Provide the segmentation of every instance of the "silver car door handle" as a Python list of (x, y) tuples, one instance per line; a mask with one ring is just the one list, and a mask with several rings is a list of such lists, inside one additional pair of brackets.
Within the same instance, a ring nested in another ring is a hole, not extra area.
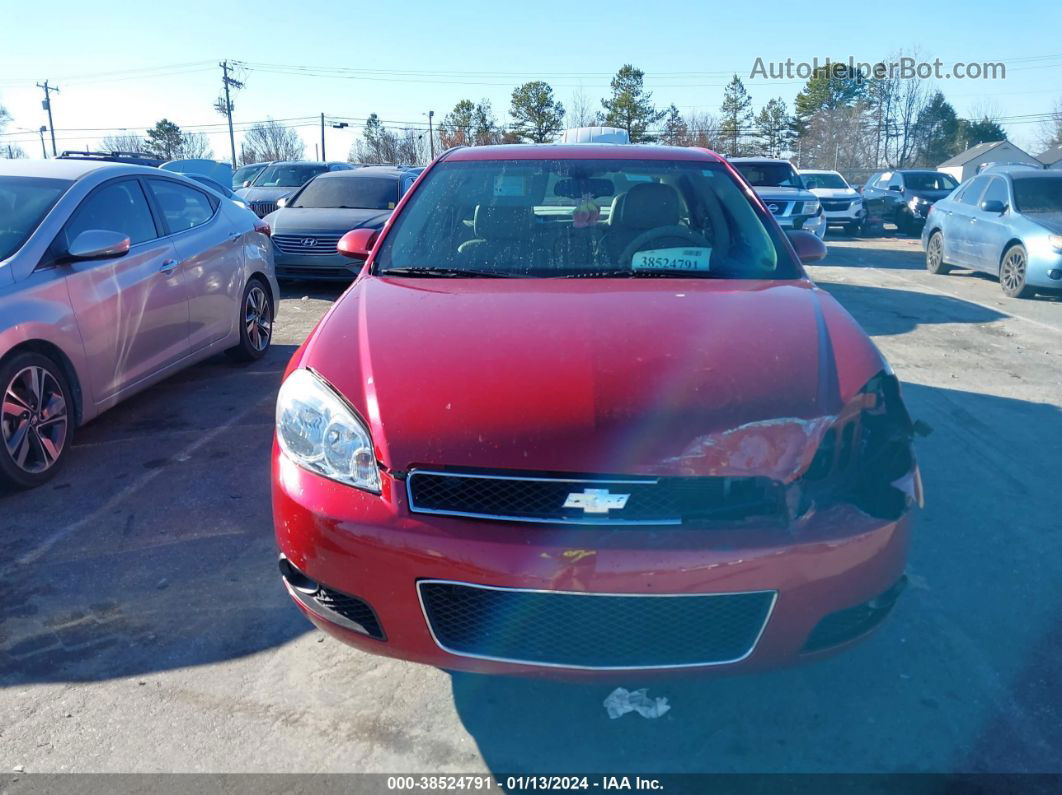
[(168, 273), (173, 271), (181, 263), (176, 259), (171, 259), (163, 262), (159, 270), (162, 273)]

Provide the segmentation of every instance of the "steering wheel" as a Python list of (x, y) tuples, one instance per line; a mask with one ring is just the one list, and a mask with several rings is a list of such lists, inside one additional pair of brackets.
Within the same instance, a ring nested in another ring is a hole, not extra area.
[(686, 246), (711, 248), (711, 245), (705, 237), (683, 226), (673, 225), (653, 228), (638, 235), (627, 245), (619, 259), (617, 265), (624, 266), (630, 263), (637, 252), (651, 247), (648, 243), (658, 243), (665, 240), (675, 241), (675, 247)]

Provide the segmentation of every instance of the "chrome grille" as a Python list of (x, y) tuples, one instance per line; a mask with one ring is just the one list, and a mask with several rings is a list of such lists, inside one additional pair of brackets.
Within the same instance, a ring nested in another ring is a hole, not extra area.
[(774, 216), (785, 216), (790, 214), (790, 210), (793, 203), (786, 201), (774, 201), (764, 200), (764, 203)]
[(337, 234), (323, 235), (290, 235), (274, 234), (272, 238), (277, 247), (284, 253), (310, 255), (332, 256), (337, 254), (337, 245), (341, 235)]
[(249, 207), (259, 218), (264, 217), (278, 209), (276, 201), (251, 201)]
[(851, 200), (836, 200), (822, 199), (821, 202), (822, 208), (826, 211), (834, 212), (839, 211), (844, 211), (848, 210), (852, 202)]
[(781, 485), (765, 477), (673, 477), (645, 478), (600, 476), (591, 478), (539, 475), (468, 473), (449, 471), (413, 470), (407, 476), (407, 493), (411, 512), (524, 522), (594, 525), (675, 525), (715, 520), (738, 520), (753, 517), (782, 517), (784, 513), (784, 495)]
[(423, 611), (433, 638), (444, 651), (461, 656), (543, 666), (613, 670), (704, 666), (737, 662), (751, 655), (766, 625), (776, 597), (775, 591), (704, 594), (610, 594), (505, 588), (439, 580), (422, 580), (417, 583)]

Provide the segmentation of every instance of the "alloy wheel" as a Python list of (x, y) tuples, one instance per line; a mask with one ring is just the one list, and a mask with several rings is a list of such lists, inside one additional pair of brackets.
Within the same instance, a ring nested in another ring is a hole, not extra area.
[(39, 366), (29, 366), (18, 371), (6, 386), (0, 416), (0, 429), (7, 452), (17, 467), (26, 473), (39, 474), (51, 468), (59, 458), (66, 443), (69, 417), (66, 399), (59, 381), (46, 369)]
[(1005, 257), (1000, 274), (1000, 279), (1003, 286), (1008, 293), (1016, 293), (1023, 289), (1025, 280), (1026, 258), (1024, 252), (1016, 248)]
[(929, 242), (928, 257), (929, 269), (934, 271), (938, 269), (941, 263), (942, 257), (942, 244), (939, 234), (932, 236)]
[(245, 324), (247, 339), (256, 352), (264, 351), (270, 343), (272, 323), (270, 304), (264, 289), (259, 284), (253, 284), (248, 291), (245, 306)]

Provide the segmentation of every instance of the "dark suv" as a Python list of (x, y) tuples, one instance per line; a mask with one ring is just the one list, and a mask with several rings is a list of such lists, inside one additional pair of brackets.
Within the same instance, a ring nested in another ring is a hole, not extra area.
[(891, 222), (895, 224), (901, 233), (912, 234), (920, 231), (933, 203), (951, 193), (959, 184), (947, 173), (925, 169), (898, 169), (878, 172), (868, 180), (862, 191), (868, 224)]

